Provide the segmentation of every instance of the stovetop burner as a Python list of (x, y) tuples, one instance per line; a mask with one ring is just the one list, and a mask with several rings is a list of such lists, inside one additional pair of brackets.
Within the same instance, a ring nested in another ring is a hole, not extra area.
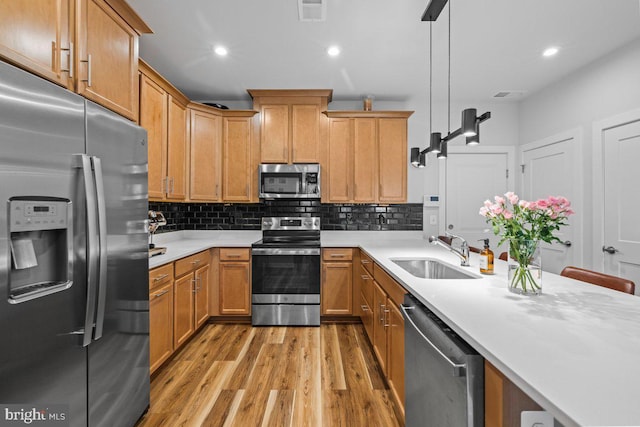
[(262, 225), (263, 239), (251, 245), (254, 247), (260, 247), (264, 248), (271, 247), (275, 248), (290, 247), (320, 247), (320, 217), (266, 217), (262, 219)]

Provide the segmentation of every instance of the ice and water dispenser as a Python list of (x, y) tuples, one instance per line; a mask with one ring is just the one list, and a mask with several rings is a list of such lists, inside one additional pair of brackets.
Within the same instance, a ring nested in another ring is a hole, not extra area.
[(8, 215), (9, 225), (11, 260), (9, 283), (9, 303), (19, 303), (66, 289), (72, 285), (73, 261), (73, 231), (71, 201), (67, 199), (37, 196), (39, 197), (13, 197), (9, 199)]

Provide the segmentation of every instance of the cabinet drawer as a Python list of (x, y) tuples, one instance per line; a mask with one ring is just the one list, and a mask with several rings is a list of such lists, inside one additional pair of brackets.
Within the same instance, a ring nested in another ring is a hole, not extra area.
[(207, 250), (195, 254), (188, 257), (183, 258), (175, 262), (175, 278), (179, 277), (209, 263), (210, 259), (209, 251)]
[(352, 261), (353, 255), (351, 248), (328, 248), (322, 250), (323, 256), (323, 261), (331, 261), (335, 262), (344, 261)]
[(373, 261), (371, 257), (365, 252), (361, 250), (360, 253), (360, 261), (362, 266), (371, 274), (373, 274)]
[(219, 258), (220, 256), (220, 261), (249, 261), (250, 257), (250, 248), (221, 248)]
[(388, 295), (391, 300), (397, 305), (403, 304), (404, 295), (408, 292), (380, 267), (374, 263), (374, 277), (375, 279)]
[(169, 263), (160, 267), (155, 268), (149, 271), (149, 289), (152, 289), (170, 282), (173, 280), (174, 268), (173, 263)]

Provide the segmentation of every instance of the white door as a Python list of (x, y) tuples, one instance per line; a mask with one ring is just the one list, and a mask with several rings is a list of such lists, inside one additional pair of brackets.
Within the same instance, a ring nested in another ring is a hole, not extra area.
[(604, 212), (604, 238), (602, 243), (604, 248), (612, 248), (607, 252), (603, 250), (601, 254), (605, 273), (627, 278), (634, 281), (636, 285), (636, 294), (640, 294), (640, 129), (640, 120), (604, 130), (603, 137)]
[(576, 189), (580, 182), (576, 175), (581, 159), (576, 154), (576, 149), (578, 134), (574, 132), (570, 132), (526, 145), (522, 147), (523, 173), (521, 198), (530, 201), (545, 199), (550, 196), (563, 196), (570, 200), (574, 209), (577, 213), (569, 218), (569, 225), (562, 228), (554, 233), (563, 243), (541, 243), (542, 263), (543, 270), (559, 274), (566, 265), (582, 267), (579, 257), (580, 249), (579, 237), (575, 232), (578, 216), (582, 214), (579, 208), (579, 193)]
[(496, 247), (499, 237), (494, 235), (489, 224), (486, 223), (485, 218), (479, 215), (479, 210), (485, 200), (489, 199), (493, 200), (494, 196), (503, 194), (513, 188), (513, 180), (509, 175), (510, 155), (512, 151), (506, 148), (501, 152), (480, 152), (476, 149), (468, 149), (463, 154), (449, 151), (446, 166), (444, 213), (441, 217), (441, 223), (445, 226), (441, 233), (445, 231), (461, 236), (467, 240), (470, 246), (482, 248), (483, 244), (479, 240), (487, 238), (491, 239), (491, 247), (497, 258), (501, 250)]

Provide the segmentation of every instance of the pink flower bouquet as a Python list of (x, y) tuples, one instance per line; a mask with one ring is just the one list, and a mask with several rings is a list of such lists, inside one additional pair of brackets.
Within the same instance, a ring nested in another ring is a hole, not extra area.
[(543, 241), (549, 243), (561, 240), (552, 234), (568, 223), (568, 217), (574, 213), (570, 206), (570, 202), (564, 197), (556, 197), (550, 196), (546, 199), (540, 199), (532, 202), (519, 199), (517, 195), (512, 192), (507, 192), (503, 197), (495, 195), (494, 202), (486, 200), (480, 210), (479, 214), (485, 217), (487, 222), (492, 224), (493, 232), (501, 237), (499, 244), (509, 240), (509, 264), (508, 268), (509, 290), (521, 294), (536, 295), (541, 292), (541, 270), (538, 241)]

